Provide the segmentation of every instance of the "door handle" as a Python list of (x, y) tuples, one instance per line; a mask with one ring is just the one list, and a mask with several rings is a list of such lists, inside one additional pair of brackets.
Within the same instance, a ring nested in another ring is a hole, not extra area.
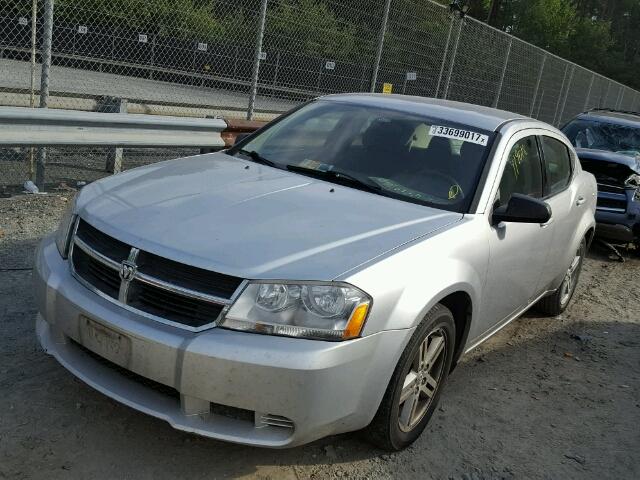
[(585, 197), (581, 196), (576, 200), (576, 205), (579, 206), (583, 205), (586, 201)]

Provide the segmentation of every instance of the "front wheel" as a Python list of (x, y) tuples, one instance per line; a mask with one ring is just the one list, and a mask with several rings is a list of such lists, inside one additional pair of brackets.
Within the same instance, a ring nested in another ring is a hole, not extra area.
[(560, 314), (566, 309), (572, 298), (576, 288), (586, 252), (586, 242), (583, 238), (566, 273), (562, 283), (558, 289), (550, 295), (541, 299), (537, 304), (537, 308), (543, 313), (549, 316), (555, 316)]
[(450, 371), (455, 343), (455, 325), (453, 316), (446, 306), (439, 304), (431, 309), (419, 326), (405, 349), (397, 365), (377, 413), (367, 430), (369, 439), (382, 448), (393, 451), (397, 451), (405, 448), (415, 441), (425, 428), (436, 407), (443, 386)]

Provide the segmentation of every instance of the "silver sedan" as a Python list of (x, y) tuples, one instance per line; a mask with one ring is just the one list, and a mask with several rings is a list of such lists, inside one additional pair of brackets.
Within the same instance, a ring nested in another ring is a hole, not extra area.
[(544, 313), (557, 316), (570, 302), (594, 228), (596, 185), (593, 176), (582, 171), (574, 150), (563, 134), (547, 124), (504, 111), (448, 101), (401, 96), (358, 94), (322, 97), (283, 116), (226, 151), (149, 165), (91, 183), (78, 194), (55, 234), (43, 240), (36, 256), (37, 333), (44, 349), (75, 375), (105, 394), (136, 409), (165, 420), (178, 429), (228, 441), (270, 447), (289, 447), (338, 433), (368, 428), (370, 438), (386, 449), (403, 449), (420, 435), (432, 415), (447, 377), (461, 357), (535, 304)]

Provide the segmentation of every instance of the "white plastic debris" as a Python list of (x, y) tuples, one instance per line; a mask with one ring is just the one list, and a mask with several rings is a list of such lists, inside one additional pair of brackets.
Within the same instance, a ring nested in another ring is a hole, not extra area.
[(23, 186), (26, 193), (36, 194), (40, 192), (37, 186), (30, 180), (24, 182)]

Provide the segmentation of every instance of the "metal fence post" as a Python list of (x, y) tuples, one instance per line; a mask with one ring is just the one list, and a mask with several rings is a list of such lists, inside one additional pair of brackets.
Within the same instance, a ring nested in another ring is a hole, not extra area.
[(623, 102), (625, 90), (623, 86), (620, 87), (620, 92), (618, 96), (618, 100), (617, 100), (615, 108), (617, 109), (621, 109), (621, 106)]
[(583, 109), (585, 111), (587, 111), (591, 94), (593, 85), (595, 80), (595, 75), (593, 72), (589, 87), (588, 92), (585, 99), (585, 103)]
[(453, 49), (450, 62), (450, 67), (447, 76), (444, 89), (443, 99), (447, 99), (449, 90), (450, 83), (453, 71), (455, 65), (455, 61), (460, 38), (464, 21), (464, 19), (460, 17), (459, 22), (459, 26), (455, 42), (454, 43)]
[(565, 66), (565, 69), (562, 82), (560, 91), (559, 91), (557, 100), (556, 101), (556, 107), (554, 111), (553, 121), (550, 124), (555, 125), (559, 107), (561, 102), (560, 101), (561, 98), (563, 93), (569, 66), (568, 62)]
[(604, 99), (601, 103), (600, 106), (601, 108), (606, 106), (608, 102), (608, 97), (610, 89), (611, 83), (611, 82), (608, 78), (607, 80), (607, 87), (605, 92)]
[(556, 126), (559, 126), (562, 122), (562, 120), (567, 100), (569, 92), (571, 88), (571, 85), (575, 71), (575, 64), (572, 68), (571, 72), (567, 86), (562, 104)]
[(32, 14), (31, 23), (32, 27), (31, 36), (31, 67), (30, 90), (30, 108), (34, 108), (35, 104), (35, 78), (36, 64), (37, 22), (37, 0), (32, 0)]
[(255, 107), (255, 104), (257, 93), (258, 80), (261, 57), (265, 26), (268, 0), (262, 0), (261, 5), (258, 30), (255, 47), (254, 57), (254, 61), (250, 94), (249, 103), (247, 114), (247, 120), (252, 120)]
[[(49, 82), (52, 54), (52, 40), (54, 0), (45, 0), (44, 23), (41, 81), (39, 108), (47, 108), (48, 104), (49, 90)], [(36, 184), (41, 191), (44, 190), (45, 180), (46, 148), (43, 147), (38, 150), (38, 156), (36, 170)]]
[(540, 99), (538, 103), (538, 106), (535, 118), (540, 119), (540, 115), (541, 107), (544, 97), (545, 92), (543, 89), (542, 92), (540, 96)]
[(386, 32), (390, 8), (391, 0), (386, 0), (385, 3), (383, 16), (381, 28), (379, 34), (378, 44), (375, 61), (373, 69), (371, 83), (370, 88), (370, 92), (374, 93), (377, 81), (378, 73), (382, 55), (384, 43), (384, 39)]
[[(32, 0), (31, 33), (31, 60), (30, 83), (30, 108), (35, 108), (35, 84), (36, 62), (37, 32), (37, 0)], [(35, 149), (31, 146), (29, 150), (28, 169), (28, 175), (30, 180), (34, 180), (35, 168)]]
[[(111, 173), (118, 173), (122, 171), (123, 152), (123, 148), (120, 147), (108, 148), (105, 170)], [(105, 104), (100, 110), (104, 112), (117, 113), (127, 113), (127, 99), (111, 97), (105, 97)]]
[(454, 17), (451, 17), (449, 27), (447, 38), (444, 50), (441, 64), (438, 79), (437, 85), (434, 93), (434, 97), (437, 98), (439, 93), (441, 83), (445, 65), (451, 37), (454, 21)]
[[(537, 79), (533, 97), (529, 114), (530, 117), (532, 117), (538, 95), (540, 85), (543, 73), (547, 58), (547, 53), (545, 52), (543, 56), (539, 72)], [(538, 115), (540, 110), (538, 109)]]
[(499, 82), (496, 96), (492, 105), (492, 107), (497, 109), (499, 101), (508, 65), (511, 50), (513, 41), (513, 37), (510, 37), (507, 50), (506, 56), (500, 78)]

